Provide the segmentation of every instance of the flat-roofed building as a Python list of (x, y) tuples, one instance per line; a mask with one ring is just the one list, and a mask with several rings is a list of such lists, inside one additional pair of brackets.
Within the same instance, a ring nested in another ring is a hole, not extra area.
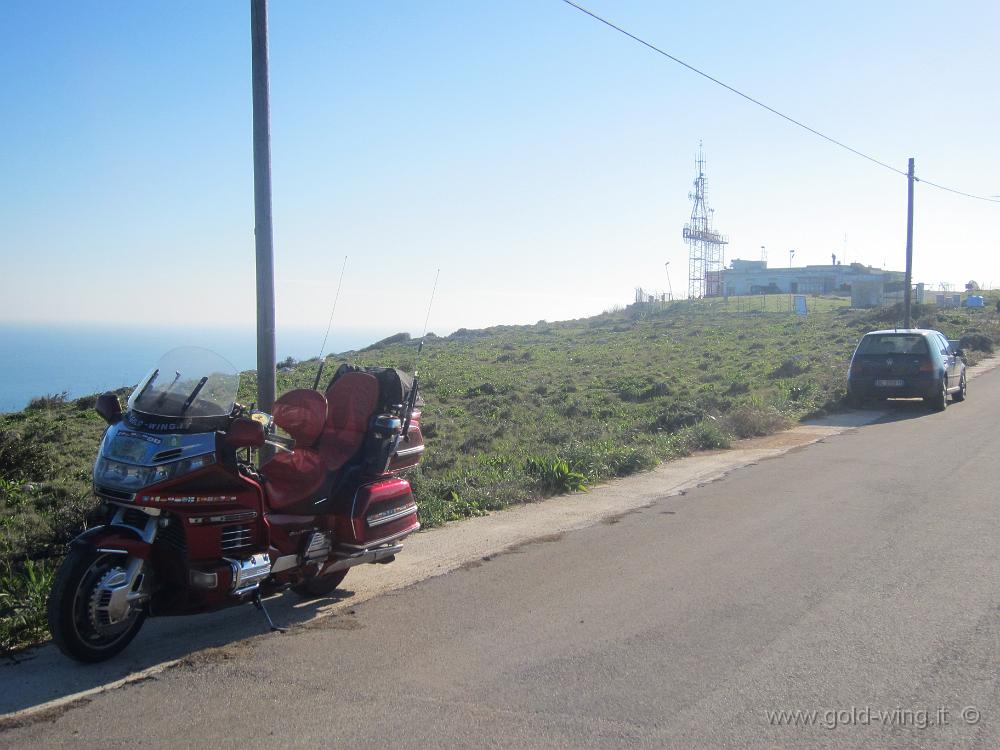
[(851, 295), (852, 284), (879, 285), (884, 293), (902, 290), (906, 278), (903, 272), (882, 270), (857, 263), (848, 264), (812, 265), (789, 268), (768, 268), (767, 261), (734, 259), (721, 273), (722, 279), (720, 293), (729, 296), (765, 294), (835, 294)]

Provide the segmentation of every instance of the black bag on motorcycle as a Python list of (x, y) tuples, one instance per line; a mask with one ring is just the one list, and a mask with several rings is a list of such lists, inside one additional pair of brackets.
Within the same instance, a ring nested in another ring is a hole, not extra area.
[[(348, 372), (365, 372), (374, 376), (378, 382), (379, 388), (379, 399), (377, 409), (377, 413), (388, 413), (407, 403), (413, 388), (413, 377), (395, 368), (369, 367), (362, 367), (345, 363), (337, 369), (332, 378), (329, 385)], [(419, 394), (415, 405), (423, 405)]]

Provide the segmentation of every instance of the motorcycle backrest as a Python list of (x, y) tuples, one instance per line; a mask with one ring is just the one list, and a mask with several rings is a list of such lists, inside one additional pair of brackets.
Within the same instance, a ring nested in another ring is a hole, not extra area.
[(274, 404), (273, 417), (276, 424), (294, 438), (298, 446), (307, 447), (312, 446), (320, 436), (327, 422), (328, 410), (327, 400), (324, 395), (310, 389), (295, 389), (281, 396)]
[(327, 390), (328, 413), (325, 426), (316, 447), (331, 472), (337, 470), (358, 453), (364, 441), (371, 418), (375, 412), (379, 398), (379, 385), (377, 379), (369, 373), (356, 371), (345, 373), (334, 381)]

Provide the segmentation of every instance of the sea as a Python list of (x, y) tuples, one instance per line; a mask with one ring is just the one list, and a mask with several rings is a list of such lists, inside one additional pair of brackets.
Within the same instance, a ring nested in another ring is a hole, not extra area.
[[(212, 328), (197, 327), (146, 328), (92, 324), (0, 323), (0, 413), (22, 410), (35, 397), (65, 393), (69, 399), (135, 384), (153, 367), (162, 354), (177, 346), (201, 346), (219, 353), (241, 371), (256, 369), (256, 333), (254, 327)], [(279, 362), (289, 357), (300, 360), (318, 357), (324, 338), (324, 330), (279, 328), (276, 333), (276, 353)], [(394, 331), (339, 331), (333, 329), (324, 350), (326, 354), (358, 349), (389, 335)]]

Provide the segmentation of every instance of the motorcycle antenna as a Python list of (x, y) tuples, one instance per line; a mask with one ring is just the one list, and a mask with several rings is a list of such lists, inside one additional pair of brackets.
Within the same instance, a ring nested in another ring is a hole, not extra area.
[(416, 399), (418, 387), (418, 379), (419, 365), (422, 349), (427, 331), (430, 313), (433, 303), (440, 274), (440, 268), (438, 268), (435, 277), (425, 319), (423, 330), (418, 346), (414, 368), (414, 374), (412, 386), (405, 408), (405, 418), (402, 427), (399, 439), (406, 439)]
[[(427, 331), (430, 313), (433, 303), (440, 274), (440, 268), (438, 268), (435, 277), (427, 310), (425, 317), (425, 321), (419, 346), (418, 347), (418, 353), (417, 362), (419, 362), (419, 356)], [(414, 374), (416, 378), (417, 370), (417, 364), (415, 364)]]
[(348, 256), (345, 255), (339, 280), (325, 335), (323, 341), (319, 357), (319, 364), (313, 386), (313, 390), (317, 390), (321, 378), (325, 363), (324, 355), (328, 338), (332, 325), (334, 314), (340, 294)]

